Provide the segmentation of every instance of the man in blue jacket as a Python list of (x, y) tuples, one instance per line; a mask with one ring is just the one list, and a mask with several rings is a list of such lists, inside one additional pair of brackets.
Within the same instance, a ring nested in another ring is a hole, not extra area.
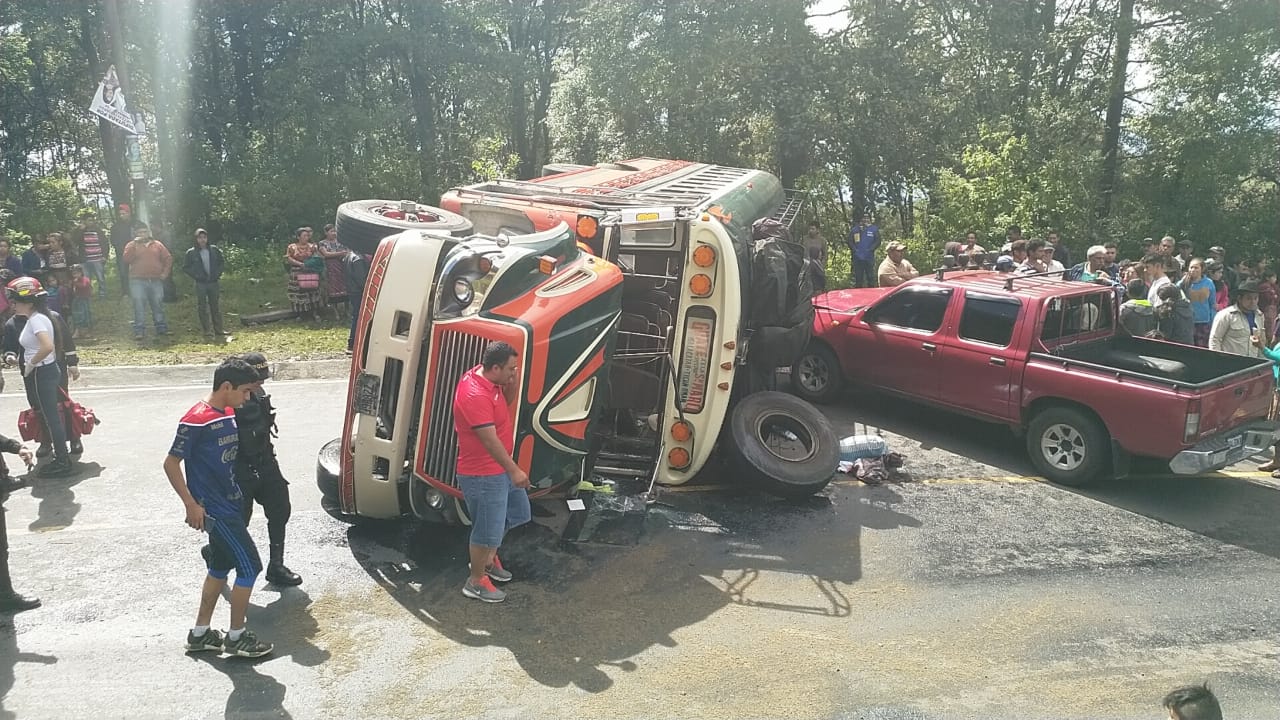
[(878, 227), (873, 223), (871, 213), (864, 213), (860, 222), (852, 227), (846, 241), (850, 249), (852, 261), (852, 273), (851, 280), (856, 288), (876, 287), (878, 282), (875, 264), (875, 254), (881, 240)]

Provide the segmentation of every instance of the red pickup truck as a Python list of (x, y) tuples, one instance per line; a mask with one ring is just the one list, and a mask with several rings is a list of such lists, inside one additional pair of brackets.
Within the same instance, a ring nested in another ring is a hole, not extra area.
[(1013, 428), (1025, 434), (1027, 451), (1037, 471), (1054, 482), (1073, 486), (1127, 474), (1132, 456), (1159, 458), (1176, 474), (1198, 474), (1220, 469), (1267, 449), (1279, 435), (1277, 423), (1266, 421), (1273, 381), (1268, 361), (1117, 333), (1117, 299), (1111, 287), (1041, 275), (1021, 276), (980, 271), (963, 271), (920, 278), (894, 288), (832, 291), (813, 300), (817, 309), (812, 342), (792, 368), (792, 391), (810, 401), (831, 402), (846, 385), (863, 386)]

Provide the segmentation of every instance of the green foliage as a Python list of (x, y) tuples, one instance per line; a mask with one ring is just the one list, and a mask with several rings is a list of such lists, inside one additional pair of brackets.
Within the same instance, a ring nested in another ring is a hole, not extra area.
[[(1280, 233), (1280, 117), (1280, 45), (1275, 0), (1234, 0), (1194, 3), (1142, 0), (1125, 84), (1112, 88), (1121, 0), (1010, 3), (1006, 0), (847, 0), (847, 20), (815, 32), (812, 0), (366, 0), (344, 3), (221, 0), (120, 0), (131, 106), (143, 112), (150, 130), (143, 156), (153, 187), (145, 207), (181, 243), (200, 225), (225, 247), (245, 246), (236, 268), (275, 272), (278, 247), (297, 225), (323, 225), (346, 198), (436, 199), (451, 186), (499, 176), (530, 177), (547, 161), (595, 163), (649, 155), (767, 168), (812, 194), (836, 263), (847, 263), (840, 244), (855, 213), (873, 206), (887, 238), (903, 238), (916, 265), (929, 267), (943, 243), (974, 227), (994, 246), (1010, 222), (1036, 233), (1055, 227), (1074, 248), (1113, 238), (1131, 255), (1142, 237), (1170, 233), (1246, 255), (1274, 253)], [(113, 45), (101, 0), (0, 3), (0, 231), (30, 233), (69, 228), (75, 207), (128, 199), (119, 134), (84, 111)], [(1111, 174), (1102, 161), (1109, 142), (1117, 152), (1114, 193), (1103, 192)], [(1117, 142), (1104, 125), (1109, 105), (1122, 107)]]

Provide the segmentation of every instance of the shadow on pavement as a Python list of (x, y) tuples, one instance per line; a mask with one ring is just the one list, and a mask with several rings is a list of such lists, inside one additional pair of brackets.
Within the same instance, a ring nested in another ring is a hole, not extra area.
[(259, 637), (274, 644), (273, 653), (260, 659), (235, 658), (211, 653), (190, 654), (191, 659), (205, 663), (231, 680), (233, 689), (226, 702), (225, 717), (229, 720), (246, 720), (252, 718), (292, 718), (283, 706), (288, 687), (273, 677), (258, 671), (259, 664), (281, 657), (288, 657), (296, 664), (306, 667), (315, 667), (329, 659), (330, 653), (314, 644), (312, 640), (319, 628), (310, 610), (311, 600), (307, 593), (297, 588), (283, 590), (277, 599), (265, 606), (252, 605), (249, 610), (249, 618), (254, 628), (270, 628), (271, 635)]
[[(918, 443), (923, 450), (940, 449), (954, 456), (956, 477), (973, 475), (973, 463), (977, 462), (1006, 471), (1010, 475), (1035, 474), (1024, 450), (1024, 442), (1006, 426), (986, 422), (940, 409), (928, 407), (870, 391), (845, 393), (838, 403), (822, 407), (823, 411), (836, 425), (838, 435), (862, 432), (864, 423), (870, 433), (879, 429)], [(915, 461), (909, 449), (894, 447), (894, 441), (889, 439), (890, 449), (902, 453), (907, 459), (905, 471), (912, 472)], [(944, 478), (952, 468), (931, 471), (931, 475)]]
[(33, 663), (52, 665), (57, 663), (57, 657), (30, 653), (19, 652), (16, 630), (12, 616), (2, 616), (0, 620), (0, 720), (14, 720), (17, 716), (3, 707), (3, 700), (15, 685), (15, 669), (17, 663)]
[[(415, 523), (358, 525), (348, 529), (348, 543), (359, 564), (411, 614), (461, 646), (507, 648), (530, 678), (551, 688), (573, 686), (596, 694), (613, 685), (607, 667), (627, 672), (638, 667), (632, 658), (653, 646), (676, 647), (675, 634), (733, 603), (755, 609), (843, 617), (852, 614), (845, 589), (861, 578), (861, 529), (918, 527), (920, 522), (891, 508), (900, 498), (889, 488), (833, 487), (823, 495), (799, 501), (783, 501), (758, 495), (717, 492), (668, 493), (648, 511), (643, 538), (634, 546), (563, 543), (554, 531), (536, 524), (515, 529), (502, 548), (503, 563), (515, 575), (505, 604), (489, 606), (463, 597), (460, 591), (467, 574), (467, 535), (465, 529)], [(813, 587), (787, 582), (785, 594), (777, 594), (777, 583), (756, 583), (765, 572), (808, 576)]]
[(1082, 489), (1061, 488), (1222, 542), (1280, 559), (1280, 533), (1275, 530), (1280, 514), (1280, 488), (1248, 479), (1218, 475), (1187, 477), (1130, 478)]
[(85, 481), (99, 477), (104, 469), (98, 462), (75, 463), (75, 473), (67, 477), (59, 478), (41, 478), (32, 473), (28, 475), (31, 496), (39, 500), (38, 516), (29, 526), (30, 532), (45, 532), (63, 529), (71, 525), (78, 514), (81, 506), (75, 500), (74, 487)]

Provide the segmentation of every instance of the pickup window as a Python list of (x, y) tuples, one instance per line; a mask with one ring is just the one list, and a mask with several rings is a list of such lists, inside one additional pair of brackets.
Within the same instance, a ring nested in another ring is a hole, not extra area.
[(1047, 345), (1063, 345), (1107, 335), (1114, 324), (1114, 295), (1111, 290), (1093, 294), (1051, 298), (1048, 302), (1040, 338)]
[(898, 291), (868, 311), (866, 317), (868, 323), (885, 325), (933, 333), (940, 330), (952, 292), (951, 288), (923, 287), (909, 287)]
[(959, 330), (959, 336), (964, 339), (1000, 347), (1007, 347), (1011, 340), (1017, 318), (1021, 309), (1021, 302), (1015, 298), (987, 296), (970, 292), (966, 294)]

